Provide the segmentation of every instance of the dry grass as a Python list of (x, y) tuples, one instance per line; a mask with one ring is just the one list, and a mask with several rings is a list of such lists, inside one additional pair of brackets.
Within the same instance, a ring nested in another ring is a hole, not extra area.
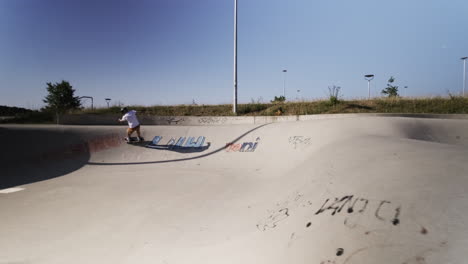
[[(338, 104), (334, 105), (327, 100), (278, 103), (274, 104), (270, 103), (256, 103), (242, 104), (238, 105), (238, 115), (250, 116), (255, 115), (299, 115), (322, 114), (345, 113), (422, 113), (445, 114), (468, 114), (468, 98), (458, 97), (453, 96), (449, 98), (435, 97), (437, 98), (377, 98), (369, 100), (342, 100)], [(232, 115), (232, 105), (179, 105), (177, 106), (129, 106), (129, 108), (136, 110), (143, 114), (162, 116), (228, 116)], [(81, 110), (78, 114), (83, 113), (103, 114), (112, 113), (119, 113), (119, 107)]]

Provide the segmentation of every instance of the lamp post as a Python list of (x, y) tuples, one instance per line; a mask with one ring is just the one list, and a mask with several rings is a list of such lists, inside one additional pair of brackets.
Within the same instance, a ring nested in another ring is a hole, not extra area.
[(286, 81), (286, 76), (287, 70), (285, 69), (281, 72), (285, 73), (283, 75), (283, 96), (286, 101), (285, 87)]
[(404, 95), (405, 98), (407, 95), (407, 91), (406, 93), (408, 86), (404, 86), (404, 92), (405, 90)]
[(111, 98), (105, 98), (106, 104), (107, 102), (107, 106), (109, 109), (109, 104), (111, 100)]
[(468, 57), (462, 57), (461, 60), (463, 60), (463, 87), (462, 94), (464, 97), (465, 93), (466, 79), (466, 59), (468, 59)]
[(234, 74), (233, 72), (234, 78), (234, 90), (233, 109), (233, 113), (236, 114), (237, 112), (237, 0), (234, 0)]
[(91, 111), (93, 108), (93, 97), (89, 96), (82, 96), (78, 98), (81, 99), (86, 98), (91, 99)]
[(364, 76), (365, 78), (368, 82), (368, 99), (370, 99), (370, 81), (374, 79), (374, 75), (373, 74), (369, 74)]

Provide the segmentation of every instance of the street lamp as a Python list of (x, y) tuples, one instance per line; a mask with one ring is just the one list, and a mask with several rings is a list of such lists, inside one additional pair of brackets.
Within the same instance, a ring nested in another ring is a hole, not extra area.
[(109, 108), (109, 104), (111, 100), (111, 98), (105, 98), (105, 100), (107, 103), (108, 108)]
[(285, 100), (286, 98), (285, 90), (286, 76), (287, 70), (285, 69), (281, 72), (285, 73), (283, 75), (283, 96)]
[(86, 98), (91, 99), (91, 109), (93, 109), (93, 97), (89, 96), (82, 96), (78, 98), (81, 99)]
[(409, 86), (404, 86), (404, 92), (405, 90), (404, 97), (406, 97), (407, 93), (406, 91), (408, 87)]
[(463, 60), (463, 93), (462, 93), (464, 97), (465, 92), (466, 80), (466, 60), (468, 57), (462, 57), (461, 60)]
[(236, 114), (237, 112), (237, 0), (234, 0), (234, 90), (233, 109), (233, 113)]
[(370, 81), (374, 79), (374, 75), (373, 74), (369, 74), (364, 76), (365, 78), (368, 82), (368, 99), (370, 99)]

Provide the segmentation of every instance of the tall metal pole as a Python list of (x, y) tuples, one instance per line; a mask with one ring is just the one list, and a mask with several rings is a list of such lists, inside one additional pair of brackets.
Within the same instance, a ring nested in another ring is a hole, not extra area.
[(370, 99), (370, 80), (368, 80), (368, 99)]
[(365, 78), (368, 82), (368, 99), (370, 99), (370, 82), (374, 77), (374, 75), (373, 74), (369, 74), (364, 76)]
[(286, 77), (287, 70), (285, 70), (287, 69), (283, 70), (284, 75), (283, 78), (284, 76), (283, 81), (283, 97), (286, 99), (285, 89)]
[(110, 98), (105, 98), (105, 101), (107, 102), (107, 106), (109, 109), (109, 104), (111, 100)]
[(233, 113), (236, 114), (237, 112), (237, 0), (234, 0), (234, 92), (233, 109)]
[(463, 69), (463, 93), (462, 91), (463, 96), (465, 95), (466, 79), (466, 60), (468, 57), (464, 57), (460, 59), (464, 60), (463, 61), (463, 66), (464, 64)]

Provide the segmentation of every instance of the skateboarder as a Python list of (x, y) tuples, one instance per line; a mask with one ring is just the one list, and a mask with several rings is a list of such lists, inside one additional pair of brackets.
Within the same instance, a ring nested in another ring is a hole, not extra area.
[(117, 121), (122, 122), (123, 122), (127, 121), (128, 123), (129, 128), (127, 130), (127, 137), (124, 139), (128, 141), (128, 142), (132, 141), (131, 139), (131, 135), (135, 132), (136, 132), (138, 137), (136, 141), (141, 141), (145, 140), (141, 137), (140, 132), (140, 124), (137, 118), (135, 110), (130, 110), (129, 112), (126, 107), (122, 107), (124, 108), (121, 108), (121, 113), (123, 114), (122, 118)]

